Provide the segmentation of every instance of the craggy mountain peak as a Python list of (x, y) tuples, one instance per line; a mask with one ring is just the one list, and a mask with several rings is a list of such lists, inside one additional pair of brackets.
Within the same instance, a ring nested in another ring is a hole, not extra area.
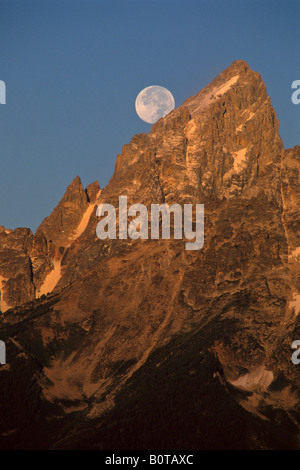
[[(0, 227), (0, 275), (1, 309), (0, 328), (10, 362), (2, 408), (3, 424), (0, 430), (0, 446), (26, 446), (28, 433), (37, 446), (59, 448), (218, 448), (256, 448), (299, 447), (300, 408), (299, 369), (291, 362), (291, 343), (299, 337), (300, 289), (300, 148), (285, 150), (279, 134), (277, 117), (260, 76), (243, 61), (236, 61), (198, 93), (153, 125), (149, 134), (135, 135), (116, 158), (115, 173), (102, 191), (96, 181), (84, 190), (79, 177), (75, 178), (54, 210), (41, 224), (34, 236), (29, 229), (8, 230)], [(96, 234), (96, 206), (102, 203), (118, 204), (120, 195), (128, 196), (128, 203), (205, 204), (204, 248), (186, 252), (184, 240), (175, 239), (100, 240)], [(21, 363), (33, 393), (25, 421), (33, 423), (29, 433), (11, 418), (13, 409), (23, 416), (22, 404), (28, 397), (20, 386), (17, 392), (11, 386)], [(239, 436), (228, 432), (229, 421), (233, 429), (246, 430)], [(53, 425), (51, 439), (47, 434), (49, 421)]]
[(252, 71), (244, 61), (236, 61), (196, 95), (186, 100), (183, 104), (153, 125), (149, 135), (141, 134), (134, 137), (129, 144), (124, 146), (116, 161), (116, 170), (111, 182), (103, 191), (103, 196), (108, 196), (125, 191), (141, 196), (139, 188), (143, 187), (143, 197), (151, 199), (151, 193), (156, 199), (169, 201), (176, 200), (207, 200), (229, 198), (245, 191), (255, 184), (258, 177), (270, 163), (279, 163), (284, 148), (279, 134), (277, 118), (264, 84), (259, 74)]
[[(46, 238), (48, 242), (53, 242), (57, 240), (57, 238), (67, 238), (71, 236), (80, 222), (90, 203), (87, 191), (85, 191), (82, 185), (80, 177), (76, 176), (67, 189), (63, 197), (50, 216), (46, 217), (36, 231), (36, 236), (40, 237), (42, 233)], [(98, 186), (98, 192), (100, 189), (99, 184)]]
[(1, 244), (0, 249), (1, 305), (2, 312), (13, 306), (21, 305), (53, 290), (61, 276), (61, 262), (63, 257), (72, 245), (85, 231), (96, 203), (101, 191), (97, 181), (91, 184), (84, 190), (79, 175), (70, 184), (61, 200), (49, 216), (44, 219), (34, 235), (29, 229), (19, 228), (13, 231), (2, 227), (0, 231)]

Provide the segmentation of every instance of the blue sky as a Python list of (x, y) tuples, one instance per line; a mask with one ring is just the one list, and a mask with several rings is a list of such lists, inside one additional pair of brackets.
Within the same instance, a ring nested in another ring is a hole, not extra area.
[(300, 78), (300, 61), (296, 53), (299, 36), (299, 19), (300, 5), (298, 0), (206, 0), (0, 0), (0, 80), (5, 81), (7, 89), (7, 104), (0, 106), (0, 224), (10, 228), (26, 226), (34, 230), (56, 205), (75, 176), (79, 174), (85, 187), (98, 178), (101, 187), (106, 185), (113, 173), (116, 156), (136, 133), (149, 132), (152, 126), (140, 120), (135, 111), (134, 105), (137, 94), (146, 86), (161, 85), (172, 91), (177, 106), (190, 96), (198, 92), (219, 73), (237, 59), (242, 59), (261, 74), (280, 122), (280, 131), (285, 147), (291, 147), (299, 143), (300, 107), (291, 103), (291, 83)]

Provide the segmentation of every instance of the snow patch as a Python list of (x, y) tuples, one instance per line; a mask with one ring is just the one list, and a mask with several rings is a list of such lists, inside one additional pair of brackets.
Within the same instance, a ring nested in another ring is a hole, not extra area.
[(222, 95), (228, 91), (237, 81), (239, 77), (239, 75), (237, 75), (233, 77), (223, 85), (220, 87), (214, 90), (213, 89), (214, 94), (218, 96), (218, 95)]
[(249, 116), (244, 123), (237, 127), (236, 130), (238, 132), (242, 131), (243, 128), (246, 123), (247, 122), (252, 119), (255, 114), (256, 113), (250, 112), (250, 115)]
[[(83, 234), (87, 227), (92, 214), (95, 207), (95, 203), (91, 203), (88, 207), (83, 215), (81, 220), (74, 233), (73, 236), (69, 237), (70, 242), (71, 242), (78, 238)], [(101, 190), (99, 190), (96, 196), (96, 201), (101, 194)]]
[[(192, 116), (196, 113), (204, 109), (229, 90), (239, 79), (239, 75), (236, 75), (229, 80), (218, 87), (211, 88), (209, 87), (205, 89), (201, 92), (187, 100), (184, 103), (188, 108)], [(171, 114), (173, 119), (176, 115), (176, 110)], [(157, 134), (152, 133), (153, 137)], [(168, 116), (164, 119), (169, 119)]]
[(247, 122), (252, 119), (255, 114), (256, 113), (250, 112), (250, 114), (246, 121), (244, 122)]
[(288, 307), (295, 312), (295, 316), (297, 316), (300, 312), (300, 294), (296, 293), (294, 293), (293, 296), (293, 300), (289, 302)]
[(237, 171), (245, 166), (245, 156), (247, 151), (247, 147), (238, 151), (233, 154), (234, 160), (234, 171), (237, 172), (239, 172)]
[(3, 313), (9, 309), (12, 307), (4, 300), (3, 295), (3, 283), (8, 280), (7, 279), (0, 275), (0, 309), (2, 313)]
[[(42, 285), (38, 291), (36, 297), (38, 298), (44, 294), (51, 293), (56, 286), (62, 276), (61, 259), (54, 259), (53, 262), (54, 267), (48, 274), (45, 279)], [(69, 244), (65, 247), (68, 248), (71, 244), (71, 243), (83, 234), (87, 227), (92, 214), (95, 207), (95, 203), (91, 203), (86, 210), (81, 219), (81, 220), (73, 234), (69, 239)], [(97, 193), (96, 200), (100, 196), (101, 190)]]
[(61, 261), (59, 260), (55, 260), (53, 261), (54, 267), (51, 272), (47, 275), (44, 281), (37, 294), (37, 298), (45, 294), (52, 292), (55, 287), (60, 279), (61, 277)]
[(186, 130), (185, 134), (187, 138), (191, 137), (193, 133), (194, 133), (197, 128), (197, 124), (196, 126), (194, 119), (190, 120), (186, 128)]
[(263, 364), (256, 369), (240, 377), (235, 381), (229, 382), (235, 387), (247, 390), (253, 390), (257, 388), (263, 389), (267, 389), (272, 382), (274, 378), (273, 372), (266, 370)]
[(89, 221), (92, 214), (93, 210), (95, 206), (94, 204), (91, 204), (87, 209), (83, 215), (83, 216), (74, 234), (74, 239), (78, 238), (84, 232), (87, 227)]
[(290, 253), (288, 259), (289, 257), (289, 262), (296, 262), (300, 261), (300, 247), (297, 247), (294, 251)]

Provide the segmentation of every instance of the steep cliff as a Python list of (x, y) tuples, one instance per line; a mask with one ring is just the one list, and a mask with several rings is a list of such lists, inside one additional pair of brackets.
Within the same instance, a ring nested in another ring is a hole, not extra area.
[[(114, 175), (102, 192), (96, 182), (84, 190), (77, 176), (59, 204), (33, 235), (29, 230), (1, 231), (0, 271), (1, 279), (1, 310), (7, 310), (0, 324), (1, 339), (6, 340), (12, 363), (0, 372), (9, 391), (20, 367), (24, 367), (35, 391), (34, 398), (38, 411), (34, 411), (36, 445), (57, 447), (120, 448), (278, 448), (299, 446), (299, 371), (291, 361), (291, 342), (297, 338), (300, 307), (300, 239), (299, 189), (300, 149), (284, 150), (278, 130), (278, 121), (261, 77), (243, 61), (236, 61), (202, 90), (155, 124), (149, 134), (136, 135), (117, 158)], [(101, 241), (96, 234), (96, 205), (106, 202), (118, 207), (120, 195), (127, 196), (129, 204), (205, 204), (205, 240), (202, 250), (186, 251), (184, 240), (119, 239)], [(3, 446), (29, 446), (23, 431), (16, 420), (9, 435), (7, 424), (1, 429)], [(22, 391), (16, 398), (22, 415)], [(236, 438), (241, 429), (248, 429), (243, 437)], [(233, 433), (226, 430), (229, 421)], [(167, 424), (174, 430), (168, 434)]]

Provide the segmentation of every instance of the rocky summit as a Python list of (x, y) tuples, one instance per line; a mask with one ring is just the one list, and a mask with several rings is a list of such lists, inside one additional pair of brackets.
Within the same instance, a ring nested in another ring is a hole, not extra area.
[[(285, 150), (278, 131), (279, 124), (262, 78), (243, 61), (235, 62), (198, 93), (152, 126), (150, 133), (135, 135), (117, 157), (114, 174), (106, 187), (101, 190), (97, 182), (83, 188), (80, 178), (76, 177), (51, 215), (45, 218), (35, 234), (25, 227), (11, 231), (0, 226), (0, 280), (1, 302), (0, 339), (6, 343), (7, 364), (0, 366), (1, 401), (0, 406), (0, 448), (5, 449), (279, 449), (300, 449), (300, 366), (291, 361), (293, 341), (300, 339), (300, 147)], [(96, 234), (98, 204), (108, 203), (118, 207), (119, 195), (128, 197), (128, 204), (205, 204), (205, 240), (202, 250), (187, 251), (183, 239), (99, 239)]]

